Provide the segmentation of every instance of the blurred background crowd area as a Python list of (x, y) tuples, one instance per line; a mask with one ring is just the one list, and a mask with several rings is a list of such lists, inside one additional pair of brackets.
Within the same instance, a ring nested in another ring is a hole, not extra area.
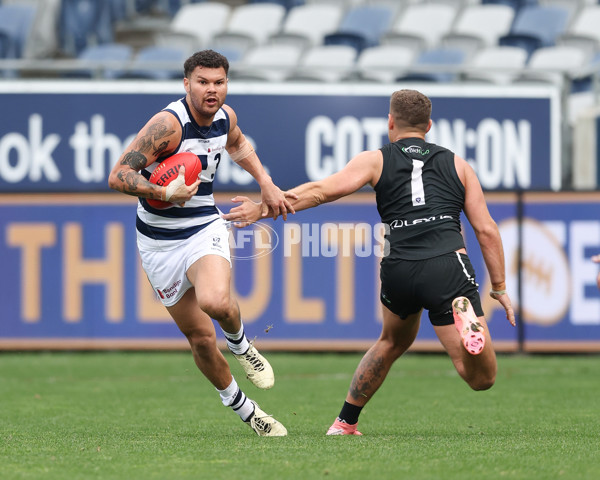
[(371, 81), (380, 82), (417, 81), (449, 83), (464, 82), (492, 83), (547, 82), (558, 84), (570, 93), (594, 91), (595, 73), (600, 65), (600, 5), (597, 0), (232, 0), (215, 1), (195, 0), (0, 0), (0, 75), (5, 78), (78, 77), (107, 79), (132, 78), (169, 79), (182, 77), (182, 61), (198, 49), (212, 48), (226, 55), (231, 63), (231, 77), (248, 81)]
[(587, 166), (596, 155), (595, 122), (600, 116), (600, 0), (149, 0), (0, 0), (0, 80), (43, 79), (86, 79), (97, 80), (144, 79), (148, 81), (182, 79), (184, 59), (197, 50), (209, 48), (226, 55), (230, 62), (229, 80), (244, 82), (335, 84), (352, 83), (392, 85), (432, 84), (447, 85), (555, 85), (561, 100), (562, 154), (566, 170), (575, 172), (572, 187), (585, 190), (596, 186), (596, 176), (577, 164), (579, 158)]

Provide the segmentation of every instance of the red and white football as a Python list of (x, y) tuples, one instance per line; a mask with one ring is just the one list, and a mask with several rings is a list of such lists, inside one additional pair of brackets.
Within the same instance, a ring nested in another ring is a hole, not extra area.
[[(160, 186), (167, 186), (178, 176), (180, 167), (185, 165), (185, 180), (187, 185), (192, 184), (200, 176), (202, 169), (202, 164), (198, 156), (190, 152), (182, 152), (171, 156), (161, 162), (153, 171), (149, 179), (150, 182)], [(150, 206), (159, 209), (165, 209), (173, 206), (173, 203), (154, 199), (146, 199)]]

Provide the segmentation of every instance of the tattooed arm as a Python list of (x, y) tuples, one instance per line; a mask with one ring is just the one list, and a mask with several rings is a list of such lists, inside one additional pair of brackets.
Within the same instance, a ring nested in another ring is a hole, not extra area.
[[(171, 113), (165, 112), (159, 112), (150, 119), (123, 153), (111, 171), (108, 182), (110, 188), (134, 196), (161, 200), (162, 188), (149, 182), (138, 172), (155, 161), (160, 157), (174, 152), (180, 142), (182, 134), (181, 125)], [(189, 200), (187, 193), (178, 189), (175, 196), (171, 197), (171, 201), (176, 202)], [(184, 190), (185, 184), (180, 188)]]

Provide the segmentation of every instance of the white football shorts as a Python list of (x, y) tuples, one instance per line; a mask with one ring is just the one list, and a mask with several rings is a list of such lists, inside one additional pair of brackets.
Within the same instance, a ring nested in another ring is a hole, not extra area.
[(229, 243), (229, 233), (222, 219), (218, 219), (191, 237), (181, 242), (177, 248), (162, 251), (158, 250), (146, 250), (139, 248), (142, 266), (154, 290), (164, 306), (171, 306), (177, 303), (183, 295), (192, 285), (186, 276), (186, 272), (192, 264), (202, 257), (208, 255), (219, 255), (231, 263)]

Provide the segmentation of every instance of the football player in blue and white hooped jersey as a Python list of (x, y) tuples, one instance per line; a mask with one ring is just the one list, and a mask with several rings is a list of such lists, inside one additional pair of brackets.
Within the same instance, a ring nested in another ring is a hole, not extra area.
[[(229, 63), (225, 57), (210, 49), (195, 53), (185, 61), (183, 82), (186, 95), (152, 117), (122, 154), (109, 176), (109, 187), (124, 193), (139, 197), (136, 222), (137, 242), (143, 267), (153, 288), (190, 344), (196, 364), (218, 391), (224, 405), (229, 406), (260, 436), (285, 436), (287, 432), (284, 426), (262, 410), (240, 390), (226, 360), (217, 347), (215, 327), (211, 319), (217, 320), (224, 334), (229, 348), (242, 366), (248, 378), (259, 388), (268, 389), (274, 385), (273, 370), (267, 361), (247, 339), (236, 300), (232, 297), (230, 285), (231, 275), (230, 269), (229, 234), (214, 201), (212, 183), (222, 155), (226, 151), (231, 158), (254, 177), (261, 189), (264, 216), (287, 218), (287, 213), (294, 213), (289, 200), (296, 198), (295, 194), (284, 194), (266, 173), (256, 153), (239, 128), (234, 110), (224, 103), (226, 99)], [(179, 176), (167, 186), (159, 186), (148, 181), (154, 168), (167, 158), (179, 152), (193, 152), (203, 162), (200, 178), (186, 186), (184, 168), (180, 169)], [(145, 199), (155, 199), (171, 202), (172, 208), (154, 209)]]

